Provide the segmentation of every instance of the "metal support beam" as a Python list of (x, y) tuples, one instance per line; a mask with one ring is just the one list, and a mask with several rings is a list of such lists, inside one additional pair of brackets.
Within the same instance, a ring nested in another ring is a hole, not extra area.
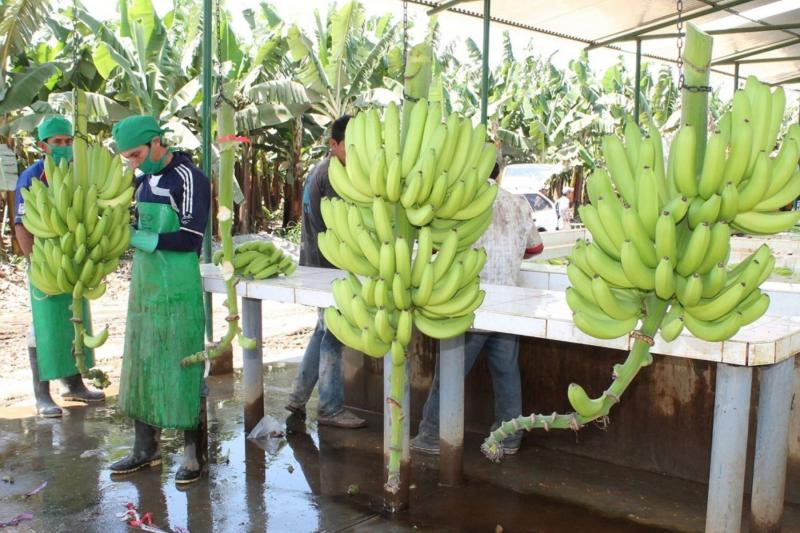
[(734, 78), (734, 95), (737, 90), (738, 90), (739, 86), (740, 76), (740, 65), (739, 63), (735, 63)]
[(750, 401), (752, 380), (752, 368), (719, 363), (717, 367), (711, 458), (705, 530), (708, 533), (740, 532), (748, 433)]
[(771, 57), (767, 58), (745, 59), (739, 60), (735, 63), (742, 64), (755, 64), (764, 63), (781, 62), (796, 61), (800, 61), (800, 56), (785, 56), (783, 57)]
[(243, 297), (242, 302), (242, 322), (243, 335), (256, 340), (256, 348), (252, 350), (243, 349), (243, 377), (244, 399), (244, 426), (246, 434), (250, 432), (264, 416), (263, 358), (262, 337), (262, 300)]
[(640, 104), (641, 82), (641, 61), (642, 43), (640, 39), (636, 39), (636, 46), (635, 69), (635, 81), (634, 88), (635, 92), (634, 97), (634, 116), (636, 124), (640, 125)]
[[(628, 41), (650, 32), (675, 25), (678, 19), (676, 15), (661, 20), (643, 24), (635, 29), (608, 36), (593, 42), (587, 49), (592, 49), (623, 41)], [(708, 7), (699, 9), (683, 14), (681, 18), (685, 22), (699, 17), (726, 10), (753, 0), (733, 0), (731, 1), (717, 4), (712, 7)]]
[(462, 480), (462, 468), (464, 429), (464, 412), (465, 336), (462, 334), (457, 337), (440, 341), (439, 350), (439, 388), (440, 392), (439, 413), (440, 427), (439, 431), (440, 445), (439, 474), (440, 485), (453, 486), (460, 484)]
[(488, 114), (489, 58), (489, 38), (491, 18), (491, 0), (484, 0), (483, 19), (483, 36), (482, 59), (481, 92), (481, 123), (487, 125)]
[(760, 382), (751, 504), (751, 515), (750, 532), (776, 532), (781, 530), (781, 521), (783, 512), (789, 435), (790, 415), (794, 383), (795, 367), (794, 356), (780, 363), (760, 368)]
[[(203, 93), (202, 98), (202, 139), (203, 153), (202, 168), (204, 173), (211, 179), (212, 173), (211, 130), (211, 106), (213, 89), (212, 82), (212, 39), (213, 27), (212, 0), (203, 0), (202, 78)], [(205, 328), (207, 340), (213, 342), (213, 304), (212, 293), (204, 291)], [(208, 222), (204, 232), (202, 251), (203, 262), (211, 263), (211, 247), (213, 220), (212, 216), (213, 210), (209, 208)]]
[(800, 37), (798, 38), (792, 38), (782, 41), (765, 45), (734, 53), (711, 62), (711, 66), (725, 64), (733, 64), (740, 61), (740, 60), (751, 56), (776, 50), (797, 44), (800, 44)]
[[(384, 486), (384, 510), (391, 513), (395, 513), (408, 508), (409, 502), (410, 478), (410, 450), (409, 446), (410, 428), (410, 365), (407, 360), (401, 369), (406, 373), (402, 401), (402, 447), (400, 469), (400, 489), (395, 493), (390, 492)], [(390, 353), (384, 356), (384, 422), (383, 426), (384, 480), (388, 480), (388, 468), (390, 453), (391, 429), (391, 417), (389, 404), (387, 400), (391, 397), (391, 374), (393, 370), (392, 357)]]
[(459, 4), (477, 1), (478, 0), (449, 0), (438, 5), (438, 6), (431, 9), (426, 12), (427, 16), (432, 16), (436, 14), (451, 8)]
[(774, 86), (790, 83), (795, 83), (800, 82), (800, 76), (797, 76), (793, 75), (792, 77), (776, 81), (770, 84)]
[[(752, 26), (729, 28), (715, 30), (711, 30), (704, 32), (710, 35), (724, 35), (733, 34), (752, 33), (768, 31), (780, 31), (800, 29), (800, 23), (794, 23), (790, 24), (765, 24), (757, 26)], [(636, 37), (645, 40), (673, 39), (686, 35), (683, 32), (679, 33), (673, 32), (671, 33), (664, 33), (644, 35)]]

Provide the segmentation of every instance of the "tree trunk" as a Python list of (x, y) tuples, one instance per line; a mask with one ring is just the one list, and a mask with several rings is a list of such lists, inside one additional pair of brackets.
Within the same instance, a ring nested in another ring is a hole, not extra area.
[(244, 200), (239, 207), (239, 233), (246, 234), (250, 232), (252, 212), (252, 178), (250, 164), (250, 155), (252, 150), (248, 143), (243, 143), (242, 148), (239, 168), (241, 172), (241, 181)]
[(303, 175), (302, 150), (302, 138), (303, 126), (301, 117), (297, 117), (294, 122), (293, 133), (293, 147), (292, 152), (293, 174), (294, 178), (293, 183), (292, 209), (291, 210), (292, 215), (291, 222), (299, 223), (300, 219), (301, 210)]

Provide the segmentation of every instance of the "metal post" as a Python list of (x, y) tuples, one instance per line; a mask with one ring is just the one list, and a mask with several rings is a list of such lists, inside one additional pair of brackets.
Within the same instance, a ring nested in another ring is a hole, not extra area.
[[(212, 17), (212, 0), (203, 0), (203, 43), (202, 50), (203, 56), (202, 60), (203, 70), (202, 85), (203, 89), (202, 102), (202, 132), (203, 154), (202, 168), (204, 173), (210, 178), (212, 174), (211, 131), (211, 118), (210, 114), (213, 89), (212, 84), (212, 69), (211, 65), (213, 24)], [(205, 291), (204, 296), (205, 322), (206, 336), (209, 341), (213, 341), (213, 306), (212, 293)], [(208, 221), (204, 234), (202, 250), (203, 262), (211, 263), (212, 217), (212, 211), (210, 207)]]
[(636, 125), (640, 125), (640, 104), (641, 82), (641, 57), (642, 49), (641, 51), (642, 44), (641, 39), (636, 39), (636, 47), (635, 80), (634, 113)]
[(734, 93), (738, 90), (739, 86), (740, 72), (740, 64), (735, 62), (734, 67)]
[(464, 373), (465, 369), (464, 334), (456, 337), (440, 341), (439, 360), (440, 396), (439, 410), (440, 430), (439, 429), (440, 443), (439, 478), (441, 484), (445, 486), (454, 486), (460, 484), (462, 480), (462, 467), (464, 424)]
[(490, 12), (490, 8), (491, 0), (484, 0), (483, 19), (483, 37), (482, 60), (481, 93), (481, 123), (487, 125), (488, 115), (489, 56), (489, 37), (491, 17)]
[[(410, 450), (409, 446), (410, 428), (410, 365), (407, 359), (402, 368), (406, 375), (405, 384), (403, 389), (402, 408), (403, 412), (402, 423), (402, 451), (400, 469), (400, 487), (396, 494), (384, 489), (384, 509), (392, 514), (408, 508), (409, 502), (410, 474)], [(384, 421), (383, 428), (384, 480), (388, 480), (388, 468), (390, 453), (391, 427), (391, 417), (389, 404), (386, 400), (391, 397), (391, 375), (393, 367), (391, 353), (383, 357), (384, 365)]]
[(244, 335), (257, 341), (256, 349), (251, 350), (243, 349), (243, 376), (244, 398), (244, 425), (246, 434), (250, 432), (264, 416), (263, 362), (262, 333), (262, 300), (244, 297), (242, 301), (242, 326)]
[(711, 457), (705, 531), (709, 533), (740, 532), (747, 445), (752, 377), (752, 368), (718, 363), (717, 369)]
[(784, 501), (790, 414), (794, 383), (795, 362), (793, 357), (780, 363), (760, 368), (760, 388), (758, 404), (755, 453), (751, 502), (751, 521), (750, 532), (780, 532)]

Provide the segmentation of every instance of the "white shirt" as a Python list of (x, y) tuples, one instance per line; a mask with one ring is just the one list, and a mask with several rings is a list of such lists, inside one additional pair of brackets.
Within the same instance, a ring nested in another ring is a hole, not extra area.
[(513, 194), (500, 187), (495, 200), (492, 221), (486, 231), (476, 243), (476, 247), (484, 247), (487, 254), (487, 260), (480, 275), (481, 280), (487, 283), (503, 285), (516, 285), (521, 265), (526, 249), (535, 248), (543, 243), (534, 222), (532, 209), (528, 201), (522, 196)]

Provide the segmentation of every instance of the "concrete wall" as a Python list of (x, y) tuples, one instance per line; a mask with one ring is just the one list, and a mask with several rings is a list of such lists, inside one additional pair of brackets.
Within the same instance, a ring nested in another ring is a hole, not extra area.
[[(534, 432), (526, 436), (527, 443), (631, 467), (705, 483), (708, 477), (714, 397), (715, 364), (702, 361), (656, 356), (654, 364), (642, 370), (624, 396), (621, 403), (612, 410), (609, 423), (605, 428), (595, 425), (583, 429), (577, 434), (568, 431)], [(582, 384), (592, 396), (598, 394), (610, 383), (612, 365), (623, 360), (627, 354), (617, 350), (575, 345), (532, 338), (523, 338), (520, 347), (520, 368), (523, 386), (523, 414), (570, 411), (566, 396), (567, 385), (573, 381)], [(382, 411), (382, 361), (350, 352), (345, 355), (346, 403), (351, 406), (376, 412)], [(486, 433), (493, 419), (493, 397), (491, 379), (485, 361), (481, 357), (466, 383), (465, 425), (468, 431)], [(421, 411), (433, 375), (435, 342), (416, 334), (412, 344), (412, 436), (416, 433)], [(787, 498), (800, 504), (800, 417), (792, 416), (792, 421)], [(749, 445), (751, 461), (755, 430), (755, 407), (757, 403), (758, 377), (755, 373)], [(800, 368), (795, 387), (800, 392)]]

